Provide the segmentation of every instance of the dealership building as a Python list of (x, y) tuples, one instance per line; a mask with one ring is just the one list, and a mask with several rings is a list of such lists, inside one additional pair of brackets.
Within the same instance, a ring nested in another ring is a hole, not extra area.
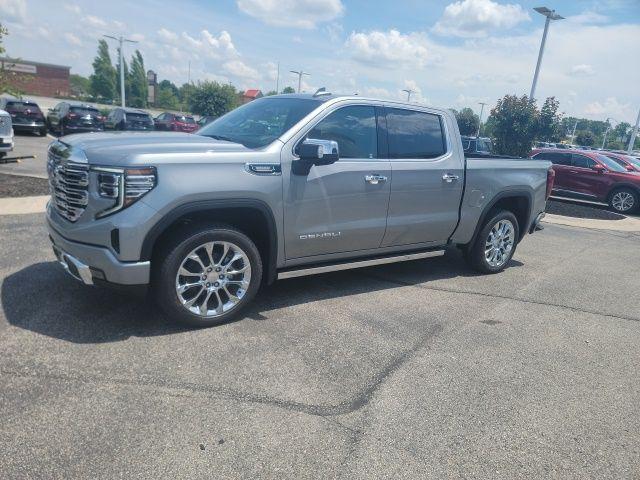
[(55, 97), (59, 96), (64, 97), (69, 96), (70, 92), (70, 67), (58, 65), (36, 62), (20, 59), (0, 58), (3, 70), (9, 73), (8, 80), (11, 86), (27, 94), (50, 97)]

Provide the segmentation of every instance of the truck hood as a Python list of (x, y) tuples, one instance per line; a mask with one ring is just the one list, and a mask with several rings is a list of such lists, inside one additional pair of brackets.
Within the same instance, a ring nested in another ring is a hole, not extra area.
[(154, 155), (163, 156), (180, 154), (198, 154), (214, 152), (225, 153), (251, 151), (241, 144), (213, 139), (205, 136), (176, 132), (117, 132), (109, 133), (97, 132), (71, 135), (63, 137), (51, 144), (50, 148), (55, 149), (57, 154), (76, 162), (83, 162), (94, 164), (119, 166), (135, 164), (142, 162), (153, 163)]

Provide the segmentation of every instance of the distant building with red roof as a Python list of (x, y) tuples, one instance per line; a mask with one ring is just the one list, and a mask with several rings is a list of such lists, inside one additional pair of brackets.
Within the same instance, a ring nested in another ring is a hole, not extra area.
[(263, 93), (258, 89), (248, 89), (242, 94), (241, 99), (241, 104), (245, 104), (256, 99), (263, 97)]

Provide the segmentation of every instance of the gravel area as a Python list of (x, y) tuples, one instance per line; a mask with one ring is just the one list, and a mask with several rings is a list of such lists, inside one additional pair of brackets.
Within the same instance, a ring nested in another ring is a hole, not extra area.
[(49, 194), (48, 180), (40, 178), (3, 174), (0, 174), (0, 198), (7, 197), (21, 197), (47, 195)]
[(547, 203), (546, 213), (567, 216), (569, 217), (602, 220), (624, 220), (625, 216), (607, 210), (607, 207), (587, 204), (581, 204), (550, 199)]

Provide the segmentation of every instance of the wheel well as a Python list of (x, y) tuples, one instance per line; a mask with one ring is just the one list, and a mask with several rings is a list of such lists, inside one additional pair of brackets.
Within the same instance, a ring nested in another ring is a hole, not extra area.
[(623, 189), (630, 190), (637, 194), (636, 195), (640, 196), (640, 187), (636, 187), (635, 185), (631, 185), (623, 184), (621, 185), (617, 185), (612, 188), (608, 194), (606, 198), (607, 198), (607, 202), (610, 202), (613, 195), (617, 192)]
[[(491, 210), (507, 210), (513, 213), (518, 221), (519, 233), (519, 239), (522, 239), (527, 232), (530, 213), (530, 200), (525, 196), (511, 196), (501, 198), (492, 206)], [(483, 224), (485, 219), (483, 219)]]
[[(236, 228), (250, 238), (256, 245), (261, 256), (263, 264), (263, 274), (264, 280), (270, 283), (275, 278), (276, 258), (276, 246), (275, 227), (273, 223), (273, 218), (268, 218), (267, 214), (260, 209), (252, 207), (222, 207), (193, 211), (182, 214), (169, 223), (159, 234), (148, 237), (143, 246), (143, 257), (153, 258), (157, 255), (178, 235), (189, 229), (208, 224), (224, 224)], [(152, 244), (148, 245), (149, 240)]]

